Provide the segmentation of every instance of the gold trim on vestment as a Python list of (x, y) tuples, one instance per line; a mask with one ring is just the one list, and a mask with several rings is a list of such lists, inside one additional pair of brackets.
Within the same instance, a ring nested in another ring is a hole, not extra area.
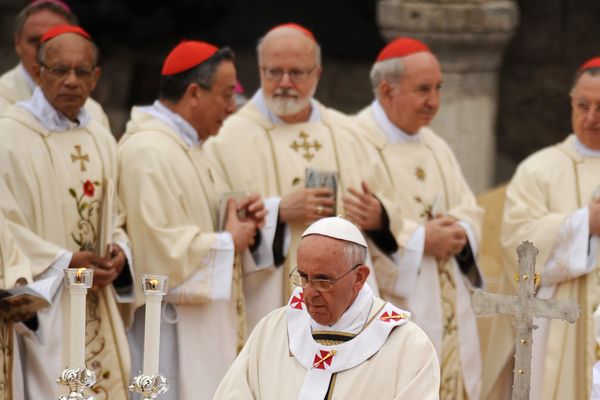
[(13, 324), (5, 319), (0, 317), (0, 348), (2, 364), (2, 369), (0, 372), (0, 383), (4, 387), (0, 389), (0, 393), (4, 395), (3, 400), (12, 400), (13, 396), (12, 392), (13, 362), (14, 339), (13, 334)]

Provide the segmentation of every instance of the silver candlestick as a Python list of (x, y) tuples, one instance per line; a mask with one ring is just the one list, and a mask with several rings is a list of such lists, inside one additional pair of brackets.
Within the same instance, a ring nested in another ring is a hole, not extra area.
[(159, 358), (161, 303), (163, 296), (167, 294), (168, 277), (159, 275), (142, 275), (142, 289), (146, 299), (143, 371), (142, 373), (134, 378), (128, 390), (143, 394), (144, 399), (154, 399), (160, 394), (166, 393), (168, 389), (168, 383), (167, 379), (159, 374)]
[(165, 394), (168, 390), (168, 382), (167, 378), (160, 375), (155, 375), (149, 376), (141, 374), (137, 376), (133, 379), (133, 383), (129, 386), (129, 390), (133, 392), (139, 393), (143, 395), (145, 399), (155, 399), (160, 394)]
[(86, 296), (87, 290), (93, 285), (93, 269), (89, 268), (77, 268), (79, 269), (67, 268), (64, 273), (64, 280), (65, 288), (69, 289), (70, 297), (69, 349), (68, 365), (57, 381), (60, 385), (68, 386), (70, 393), (59, 398), (59, 400), (95, 400), (92, 396), (86, 397), (83, 392), (86, 387), (92, 387), (96, 382), (96, 376), (94, 372), (86, 368), (85, 363), (85, 339), (86, 317)]
[(85, 388), (93, 386), (96, 382), (96, 376), (94, 372), (86, 368), (67, 368), (62, 372), (60, 377), (57, 382), (59, 384), (68, 386), (70, 391), (69, 395), (61, 396), (58, 400), (94, 400), (93, 396), (86, 397), (83, 393)]

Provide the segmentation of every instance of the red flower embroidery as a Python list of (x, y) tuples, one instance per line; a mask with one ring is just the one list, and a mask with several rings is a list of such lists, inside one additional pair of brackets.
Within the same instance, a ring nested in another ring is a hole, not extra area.
[(83, 185), (84, 195), (89, 197), (93, 197), (95, 192), (95, 188), (93, 183), (89, 180), (87, 180)]

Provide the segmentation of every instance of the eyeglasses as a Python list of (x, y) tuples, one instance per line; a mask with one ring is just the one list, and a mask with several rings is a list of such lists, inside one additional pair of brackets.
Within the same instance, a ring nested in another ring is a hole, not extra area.
[(50, 67), (43, 63), (40, 63), (40, 66), (47, 70), (49, 74), (59, 79), (64, 79), (68, 77), (73, 71), (78, 79), (89, 79), (97, 67), (87, 68), (77, 67), (73, 68), (62, 66)]
[(298, 287), (305, 288), (310, 284), (312, 288), (318, 291), (322, 292), (331, 290), (334, 284), (341, 279), (346, 276), (353, 271), (358, 267), (363, 264), (359, 263), (354, 266), (349, 270), (342, 275), (335, 279), (309, 279), (305, 276), (301, 275), (297, 270), (297, 266), (289, 275), (289, 278), (294, 285)]
[(600, 105), (596, 103), (597, 104), (591, 104), (584, 101), (575, 101), (574, 99), (573, 104), (574, 102), (573, 107), (574, 107), (580, 112), (585, 114), (589, 113), (590, 110), (592, 110), (596, 113), (600, 112)]
[(278, 81), (282, 79), (285, 74), (289, 74), (288, 75), (291, 81), (298, 83), (305, 82), (308, 78), (311, 73), (316, 69), (316, 65), (309, 69), (296, 69), (286, 70), (279, 68), (271, 68), (263, 67), (262, 70), (264, 73), (266, 79), (272, 81)]

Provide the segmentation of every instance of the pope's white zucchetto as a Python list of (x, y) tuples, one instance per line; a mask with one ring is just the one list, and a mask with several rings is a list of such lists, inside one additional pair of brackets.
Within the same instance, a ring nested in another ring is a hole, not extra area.
[(302, 235), (302, 238), (311, 235), (320, 235), (355, 243), (367, 247), (366, 241), (358, 228), (346, 219), (339, 217), (330, 217), (326, 218), (323, 218), (313, 223), (306, 229)]

